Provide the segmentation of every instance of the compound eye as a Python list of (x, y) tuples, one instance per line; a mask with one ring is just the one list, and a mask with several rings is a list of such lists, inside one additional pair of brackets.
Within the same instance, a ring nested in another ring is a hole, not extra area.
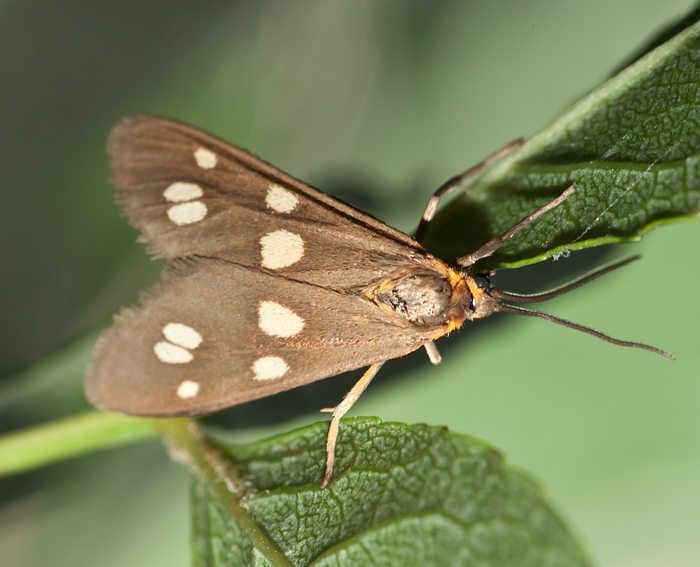
[(477, 274), (472, 277), (477, 286), (481, 289), (486, 290), (490, 289), (491, 285), (490, 280), (488, 276), (483, 274)]

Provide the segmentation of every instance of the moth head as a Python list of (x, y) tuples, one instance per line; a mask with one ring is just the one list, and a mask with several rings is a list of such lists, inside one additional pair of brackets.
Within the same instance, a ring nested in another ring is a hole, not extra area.
[(478, 274), (476, 275), (465, 275), (464, 279), (471, 296), (470, 302), (467, 314), (467, 319), (472, 320), (480, 319), (489, 316), (500, 309), (497, 297), (497, 291), (493, 285), (489, 275), (485, 274)]

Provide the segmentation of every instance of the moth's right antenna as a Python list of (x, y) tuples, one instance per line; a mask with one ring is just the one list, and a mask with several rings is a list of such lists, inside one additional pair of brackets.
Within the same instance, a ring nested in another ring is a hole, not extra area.
[(511, 313), (539, 318), (591, 335), (613, 344), (620, 346), (636, 348), (653, 352), (671, 360), (675, 360), (674, 356), (660, 348), (642, 343), (618, 339), (592, 328), (546, 313), (522, 308), (505, 304), (499, 304), (497, 311)]

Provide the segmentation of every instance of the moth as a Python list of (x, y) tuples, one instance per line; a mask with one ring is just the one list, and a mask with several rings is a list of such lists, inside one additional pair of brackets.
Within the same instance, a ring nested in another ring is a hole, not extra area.
[(464, 185), (465, 181), (520, 144), (514, 142), (440, 187), (428, 202), (414, 238), (286, 174), (249, 153), (200, 130), (172, 120), (148, 116), (126, 118), (113, 129), (108, 140), (112, 182), (128, 220), (140, 231), (152, 254), (168, 261), (162, 280), (143, 300), (140, 307), (124, 310), (96, 343), (86, 385), (87, 398), (98, 407), (131, 415), (161, 417), (204, 414), (297, 387), (353, 369), (369, 367), (337, 406), (323, 410), (331, 413), (323, 488), (332, 478), (340, 419), (352, 407), (384, 362), (424, 347), (433, 364), (442, 359), (433, 341), (469, 322), (501, 311), (543, 318), (602, 338), (617, 345), (639, 348), (671, 356), (650, 345), (616, 339), (587, 327), (517, 305), (553, 298), (635, 259), (614, 263), (560, 288), (540, 294), (524, 296), (496, 290), (488, 273), (472, 273), (475, 262), (494, 253), (505, 241), (574, 194), (575, 187), (569, 187), (505, 232), (466, 256), (447, 261), (432, 256), (420, 243), (443, 197)]

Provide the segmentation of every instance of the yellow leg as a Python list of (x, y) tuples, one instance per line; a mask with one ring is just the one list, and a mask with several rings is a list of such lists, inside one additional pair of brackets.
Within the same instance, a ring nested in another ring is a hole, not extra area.
[[(326, 468), (321, 488), (327, 488), (332, 476), (335, 460), (335, 452), (339, 429), (339, 421), (351, 408), (365, 390), (378, 371), (384, 363), (382, 362), (370, 366), (337, 406), (332, 409), (332, 417), (329, 426), (327, 437), (326, 449), (327, 453)], [(328, 407), (320, 411), (329, 411)]]

